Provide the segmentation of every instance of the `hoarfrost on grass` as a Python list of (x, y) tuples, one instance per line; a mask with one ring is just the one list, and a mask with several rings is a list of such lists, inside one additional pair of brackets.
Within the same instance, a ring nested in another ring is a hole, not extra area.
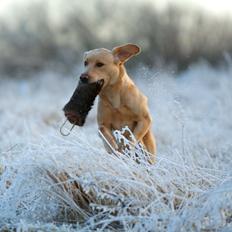
[(56, 73), (45, 72), (28, 79), (0, 79), (0, 127), (2, 132), (0, 136), (0, 213), (0, 226), (25, 231), (39, 228), (45, 231), (54, 230), (64, 230), (71, 231), (76, 229), (84, 231), (94, 229), (104, 230), (163, 231), (173, 231), (227, 229), (232, 228), (232, 173), (231, 169), (232, 163), (231, 155), (232, 147), (232, 107), (232, 69), (214, 70), (203, 63), (193, 67), (181, 75), (173, 79), (173, 74), (161, 73), (142, 68), (134, 71), (135, 81), (139, 87), (149, 98), (149, 103), (153, 119), (153, 129), (157, 139), (158, 151), (156, 164), (151, 166), (144, 162), (144, 152), (137, 152), (137, 163), (132, 156), (125, 155), (117, 157), (107, 154), (97, 133), (96, 116), (96, 103), (83, 128), (75, 128), (70, 136), (66, 138), (59, 135), (59, 127), (64, 119), (61, 110), (75, 88), (77, 80), (60, 76)]

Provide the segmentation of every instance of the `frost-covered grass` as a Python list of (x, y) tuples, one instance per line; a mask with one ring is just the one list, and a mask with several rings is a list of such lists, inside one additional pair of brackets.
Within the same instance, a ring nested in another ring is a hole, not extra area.
[(175, 78), (171, 74), (146, 69), (142, 67), (134, 71), (135, 81), (148, 97), (153, 118), (153, 128), (157, 139), (158, 151), (156, 164), (152, 167), (144, 161), (143, 153), (139, 153), (139, 163), (134, 161), (132, 156), (125, 155), (117, 157), (106, 152), (97, 133), (96, 116), (96, 106), (91, 112), (84, 128), (75, 128), (70, 136), (62, 137), (59, 133), (59, 127), (64, 119), (61, 109), (69, 98), (76, 85), (77, 80), (46, 71), (29, 79), (0, 79), (0, 173), (0, 228), (17, 229), (21, 231), (37, 230), (50, 231), (86, 231), (96, 229), (102, 230), (149, 231), (205, 231), (220, 230), (229, 231), (232, 226), (232, 107), (232, 68), (214, 70), (203, 63), (197, 65)]

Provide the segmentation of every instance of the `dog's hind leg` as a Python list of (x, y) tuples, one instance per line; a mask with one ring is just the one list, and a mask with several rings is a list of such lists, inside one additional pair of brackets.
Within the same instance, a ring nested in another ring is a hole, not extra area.
[(147, 150), (150, 154), (149, 153), (150, 158), (149, 162), (152, 164), (155, 163), (156, 149), (156, 142), (151, 130), (149, 130), (145, 135), (143, 138), (143, 143), (145, 146)]

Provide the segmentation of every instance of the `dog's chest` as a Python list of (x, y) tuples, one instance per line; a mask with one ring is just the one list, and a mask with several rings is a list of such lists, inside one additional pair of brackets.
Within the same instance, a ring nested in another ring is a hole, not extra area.
[(116, 94), (112, 92), (113, 93), (108, 93), (108, 98), (107, 96), (110, 106), (114, 109), (119, 109), (121, 104), (121, 98), (119, 94)]
[(113, 113), (113, 117), (111, 119), (111, 125), (113, 130), (119, 130), (125, 127), (126, 126), (128, 126), (132, 131), (136, 122), (136, 120), (133, 120), (133, 117), (130, 117), (130, 113), (129, 113), (125, 111), (121, 112), (120, 111), (116, 111), (114, 112)]
[(115, 94), (115, 92), (109, 93), (108, 91), (107, 97), (104, 98), (104, 107), (107, 107), (109, 113), (108, 118), (109, 122), (112, 126), (112, 129), (120, 129), (126, 126), (127, 126), (131, 129), (133, 129), (134, 125), (137, 120), (137, 118), (135, 114), (130, 108), (127, 103), (127, 99), (125, 99), (119, 94)]
[(133, 118), (133, 113), (129, 108), (126, 103), (121, 97), (122, 96), (118, 95), (112, 94), (113, 95), (108, 95), (108, 108), (109, 106), (111, 113), (112, 111), (112, 116), (115, 117), (117, 116), (116, 121), (117, 119), (118, 118), (125, 118), (130, 117), (128, 118)]
[(112, 129), (118, 129), (118, 130), (126, 126), (127, 126), (132, 130), (136, 121), (137, 121), (135, 116), (133, 113), (127, 106), (120, 104), (121, 105), (117, 108), (114, 108), (111, 104), (111, 121)]

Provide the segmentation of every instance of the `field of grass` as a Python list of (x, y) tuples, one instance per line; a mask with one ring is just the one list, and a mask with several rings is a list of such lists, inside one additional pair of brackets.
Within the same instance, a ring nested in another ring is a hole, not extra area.
[(0, 229), (24, 231), (87, 231), (92, 230), (107, 231), (228, 231), (232, 229), (232, 93), (232, 66), (230, 62), (227, 68), (214, 69), (203, 62), (190, 68), (177, 76), (173, 73), (139, 67), (133, 71), (134, 80), (142, 91), (148, 96), (151, 112), (153, 116), (153, 129), (156, 136), (158, 149), (156, 165), (151, 166), (144, 162), (143, 152), (139, 154), (140, 163), (134, 161), (133, 154), (117, 157), (106, 152), (97, 132), (96, 117), (96, 103), (87, 120), (86, 125), (82, 128), (75, 127), (70, 136), (62, 137), (58, 130), (64, 119), (62, 108), (69, 98), (77, 83), (77, 78), (62, 76), (58, 73), (47, 71), (36, 74), (30, 78), (21, 77), (14, 79), (3, 77), (0, 81)]

